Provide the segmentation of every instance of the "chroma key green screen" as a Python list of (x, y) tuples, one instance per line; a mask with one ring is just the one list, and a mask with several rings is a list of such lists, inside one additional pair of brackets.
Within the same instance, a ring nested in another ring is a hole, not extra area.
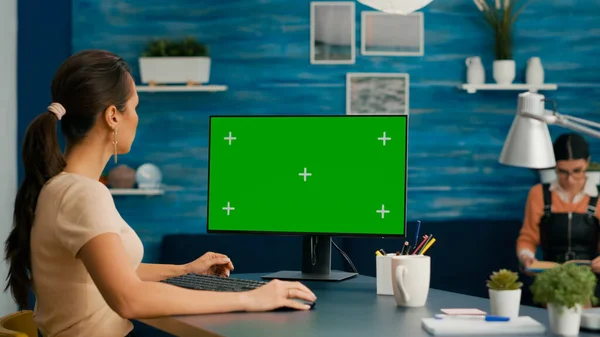
[(207, 231), (212, 232), (239, 232), (299, 234), (401, 236), (405, 235), (406, 211), (407, 152), (408, 117), (400, 115), (342, 115), (336, 116), (210, 116)]

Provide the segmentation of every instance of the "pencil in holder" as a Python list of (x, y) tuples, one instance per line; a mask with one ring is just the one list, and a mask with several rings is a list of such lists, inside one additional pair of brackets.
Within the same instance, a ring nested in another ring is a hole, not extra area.
[(377, 295), (393, 295), (392, 280), (391, 274), (392, 264), (392, 256), (395, 256), (395, 254), (389, 254), (385, 255), (380, 255), (376, 256), (376, 277)]

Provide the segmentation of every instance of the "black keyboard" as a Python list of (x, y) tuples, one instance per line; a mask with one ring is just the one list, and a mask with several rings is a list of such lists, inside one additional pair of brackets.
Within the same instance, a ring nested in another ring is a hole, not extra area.
[(266, 284), (266, 281), (260, 281), (245, 279), (207, 275), (193, 274), (186, 274), (179, 276), (170, 278), (160, 281), (165, 283), (189, 289), (213, 291), (234, 292), (239, 292), (252, 290)]

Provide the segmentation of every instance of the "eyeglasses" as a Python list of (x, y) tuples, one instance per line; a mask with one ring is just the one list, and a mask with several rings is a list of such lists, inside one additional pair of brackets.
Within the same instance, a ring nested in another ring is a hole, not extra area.
[(558, 168), (557, 167), (556, 171), (558, 175), (561, 175), (567, 177), (572, 176), (575, 178), (580, 178), (584, 176), (585, 174), (585, 170), (582, 168), (577, 168), (572, 171), (565, 170)]

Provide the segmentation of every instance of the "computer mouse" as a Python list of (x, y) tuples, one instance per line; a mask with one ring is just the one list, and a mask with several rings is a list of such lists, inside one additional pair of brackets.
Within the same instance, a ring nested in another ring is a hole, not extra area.
[[(310, 306), (310, 309), (308, 310), (313, 310), (316, 304), (316, 302), (312, 302), (299, 299), (294, 299), (294, 300), (303, 304), (306, 304)], [(300, 310), (288, 307), (281, 307), (275, 310), (276, 311), (298, 311)]]

